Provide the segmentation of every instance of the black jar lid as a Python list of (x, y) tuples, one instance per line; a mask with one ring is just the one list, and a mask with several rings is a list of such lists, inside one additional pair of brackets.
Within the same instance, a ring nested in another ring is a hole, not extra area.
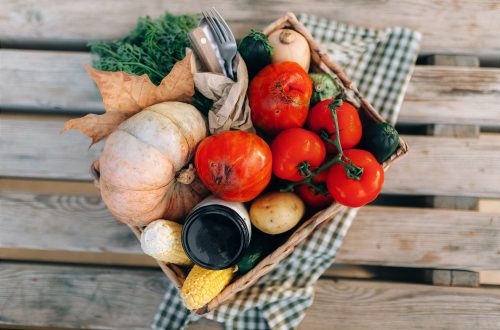
[(196, 264), (207, 269), (218, 270), (227, 268), (237, 263), (239, 259), (244, 253), (250, 242), (250, 234), (249, 229), (244, 220), (236, 211), (223, 205), (212, 204), (197, 208), (193, 212), (188, 215), (182, 229), (182, 245), (187, 256)]

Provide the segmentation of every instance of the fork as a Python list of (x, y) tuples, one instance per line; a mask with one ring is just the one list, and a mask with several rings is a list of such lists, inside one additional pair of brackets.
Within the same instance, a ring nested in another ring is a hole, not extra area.
[(205, 19), (213, 33), (214, 36), (221, 55), (224, 60), (227, 75), (234, 80), (235, 78), (233, 71), (233, 60), (236, 55), (237, 51), (237, 46), (236, 41), (232, 32), (228, 25), (217, 10), (213, 7), (210, 9), (202, 12)]

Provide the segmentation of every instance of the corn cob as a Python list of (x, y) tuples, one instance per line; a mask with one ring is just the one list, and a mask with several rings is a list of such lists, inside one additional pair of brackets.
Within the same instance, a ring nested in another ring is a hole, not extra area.
[(181, 289), (181, 296), (187, 309), (192, 310), (198, 309), (204, 306), (214, 298), (228, 285), (232, 278), (235, 268), (234, 266), (223, 270), (211, 270), (205, 269), (197, 265), (195, 265), (189, 273)]
[(182, 226), (178, 223), (167, 220), (157, 220), (152, 222), (146, 227), (141, 236), (141, 245), (143, 252), (158, 260), (179, 265), (191, 265), (192, 263), (185, 253), (182, 246), (181, 236)]

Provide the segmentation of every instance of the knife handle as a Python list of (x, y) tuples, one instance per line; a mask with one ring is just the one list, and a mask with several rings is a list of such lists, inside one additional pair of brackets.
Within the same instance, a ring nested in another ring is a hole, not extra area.
[(220, 73), (224, 73), (220, 65), (214, 50), (209, 40), (202, 29), (199, 27), (192, 30), (188, 33), (189, 38), (194, 51), (201, 61), (202, 63), (209, 72)]

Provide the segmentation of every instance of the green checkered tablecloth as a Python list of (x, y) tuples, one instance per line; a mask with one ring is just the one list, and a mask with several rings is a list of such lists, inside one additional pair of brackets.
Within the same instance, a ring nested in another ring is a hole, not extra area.
[[(293, 329), (302, 321), (307, 308), (313, 303), (314, 285), (320, 276), (333, 262), (340, 246), (358, 210), (348, 209), (314, 231), (312, 235), (298, 246), (293, 253), (268, 274), (263, 277), (252, 287), (237, 294), (231, 301), (205, 316), (210, 319), (224, 323), (226, 329)], [(395, 123), (417, 56), (421, 37), (419, 33), (407, 29), (396, 27), (379, 30), (340, 23), (333, 20), (302, 14), (298, 18), (311, 32), (315, 39), (324, 45), (333, 59), (343, 67), (346, 73), (358, 87), (360, 91), (389, 122)], [(190, 313), (184, 308), (174, 285), (168, 282), (167, 291), (152, 324), (153, 329), (180, 329), (200, 317)]]

